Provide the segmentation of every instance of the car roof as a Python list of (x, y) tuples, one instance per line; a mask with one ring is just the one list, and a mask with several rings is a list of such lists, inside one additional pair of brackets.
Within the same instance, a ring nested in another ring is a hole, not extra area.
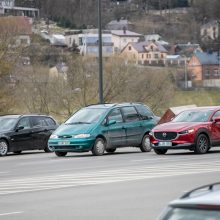
[(104, 104), (96, 104), (87, 106), (86, 108), (104, 108), (108, 109), (114, 107), (121, 107), (135, 105), (143, 105), (147, 106), (145, 104), (141, 103), (106, 103)]
[(213, 206), (218, 206), (218, 210), (220, 207), (220, 182), (219, 183), (215, 183), (213, 184), (203, 186), (195, 189), (185, 194), (179, 199), (175, 200), (169, 204), (170, 206), (181, 207), (194, 207), (198, 205), (199, 206), (203, 205), (203, 206), (207, 205), (208, 206), (212, 205)]
[(15, 114), (1, 115), (0, 114), (1, 119), (2, 117), (7, 118), (17, 118), (25, 116), (39, 116), (52, 117), (44, 114), (36, 114), (32, 113), (34, 114)]
[(187, 110), (183, 110), (186, 111), (199, 111), (212, 110), (210, 111), (220, 110), (220, 106), (205, 106), (203, 107), (199, 107), (191, 108)]

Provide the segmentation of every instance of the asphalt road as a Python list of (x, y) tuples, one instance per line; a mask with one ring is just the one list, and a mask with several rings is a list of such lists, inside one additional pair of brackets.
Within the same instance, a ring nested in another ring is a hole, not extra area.
[(141, 153), (138, 149), (132, 148), (126, 148), (115, 151), (117, 152), (113, 154), (106, 154), (100, 157), (93, 157), (91, 153), (75, 154), (69, 154), (64, 158), (58, 158), (52, 153), (32, 152), (24, 153), (20, 155), (11, 155), (0, 158), (0, 220), (60, 220), (71, 219), (82, 220), (86, 219), (91, 220), (153, 220), (157, 218), (168, 202), (180, 196), (185, 192), (201, 185), (220, 181), (220, 148), (213, 148), (210, 153), (203, 155), (196, 155), (187, 151), (169, 151), (167, 155), (161, 156), (157, 155), (153, 152), (147, 153)]

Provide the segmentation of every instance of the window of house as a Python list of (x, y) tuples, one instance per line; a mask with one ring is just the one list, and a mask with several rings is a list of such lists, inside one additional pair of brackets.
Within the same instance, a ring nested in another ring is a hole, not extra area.
[(133, 49), (132, 48), (130, 45), (128, 48), (129, 51)]
[(150, 47), (153, 52), (154, 48), (154, 47), (152, 46)]
[(142, 59), (144, 59), (144, 54), (142, 54)]
[(154, 54), (154, 58), (157, 59), (159, 58), (159, 55), (158, 54)]

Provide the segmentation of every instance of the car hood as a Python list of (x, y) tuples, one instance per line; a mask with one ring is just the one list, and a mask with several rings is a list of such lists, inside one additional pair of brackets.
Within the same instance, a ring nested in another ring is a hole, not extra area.
[(197, 124), (201, 124), (201, 122), (170, 122), (162, 124), (156, 126), (152, 131), (154, 132), (165, 131), (173, 131), (177, 132), (185, 130), (190, 129), (196, 125)]
[(68, 124), (64, 124), (60, 125), (55, 131), (54, 134), (61, 136), (64, 135), (68, 135), (85, 134), (90, 133), (94, 127), (94, 124), (70, 124), (72, 125)]

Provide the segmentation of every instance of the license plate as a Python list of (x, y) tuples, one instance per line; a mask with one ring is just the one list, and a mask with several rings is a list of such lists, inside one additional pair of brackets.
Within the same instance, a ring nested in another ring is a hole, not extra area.
[(159, 141), (158, 146), (168, 147), (172, 146), (172, 142), (160, 142)]
[(69, 145), (71, 143), (68, 141), (62, 141), (57, 143), (60, 145)]

